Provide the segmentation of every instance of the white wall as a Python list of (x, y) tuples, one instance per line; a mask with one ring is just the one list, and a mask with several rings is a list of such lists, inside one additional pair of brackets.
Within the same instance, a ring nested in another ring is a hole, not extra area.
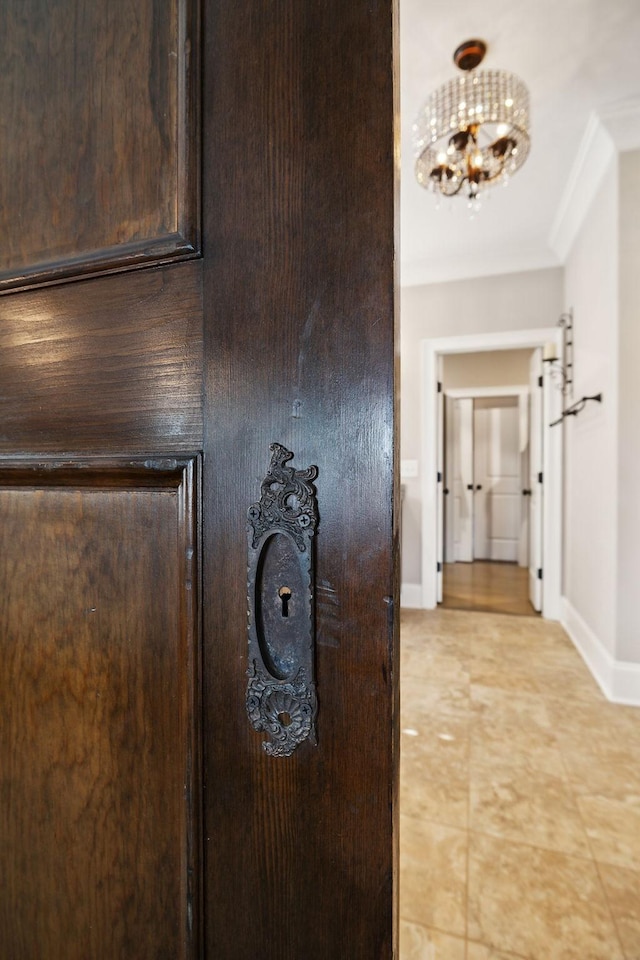
[(640, 573), (640, 215), (640, 150), (620, 155), (619, 178), (619, 332), (618, 355), (618, 463), (617, 624), (616, 657), (621, 660), (640, 662), (640, 609), (639, 605)]
[[(401, 458), (420, 462), (421, 442), (420, 402), (421, 398), (420, 343), (425, 339), (494, 333), (554, 326), (564, 308), (562, 267), (529, 272), (402, 288), (400, 300), (401, 344)], [(403, 504), (402, 575), (403, 583), (418, 584), (421, 580), (421, 484), (419, 464), (418, 478), (404, 479), (405, 493)]]
[(603, 404), (590, 403), (579, 416), (566, 419), (564, 427), (565, 433), (565, 530), (564, 595), (583, 622), (611, 656), (615, 656), (616, 593), (617, 465), (618, 279), (618, 162), (614, 155), (569, 254), (565, 267), (565, 303), (574, 309), (574, 397), (603, 392)]
[(566, 298), (575, 310), (575, 361), (576, 395), (603, 391), (603, 406), (592, 404), (566, 427), (566, 531), (564, 623), (606, 694), (615, 700), (640, 705), (640, 618), (638, 614), (638, 591), (640, 583), (640, 378), (638, 374), (640, 355), (640, 226), (640, 150), (613, 155), (566, 262)]

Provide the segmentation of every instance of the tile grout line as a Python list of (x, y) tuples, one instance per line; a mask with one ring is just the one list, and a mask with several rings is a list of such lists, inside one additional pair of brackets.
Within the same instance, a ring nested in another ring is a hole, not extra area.
[(604, 883), (600, 867), (603, 865), (594, 856), (594, 864), (603, 893), (605, 903), (609, 912), (615, 932), (619, 942), (621, 953), (621, 957), (627, 959), (627, 954), (620, 934), (619, 927), (612, 909), (610, 900), (605, 883)]
[(611, 902), (605, 885), (600, 867), (602, 866), (596, 857), (591, 837), (587, 828), (579, 802), (579, 798), (575, 791), (568, 766), (565, 757), (565, 751), (559, 742), (558, 747), (563, 766), (567, 775), (567, 780), (586, 838), (603, 896), (619, 945), (621, 953), (621, 957), (626, 960), (627, 956), (620, 933), (618, 924), (612, 909)]
[[(607, 864), (597, 859), (592, 839), (587, 831), (585, 817), (579, 803), (576, 780), (570, 775), (571, 768), (568, 763), (571, 752), (559, 737), (548, 712), (548, 701), (555, 703), (562, 698), (559, 690), (551, 693), (539, 688), (529, 694), (532, 700), (542, 706), (547, 723), (542, 726), (553, 728), (553, 740), (562, 771), (560, 778), (554, 773), (550, 778), (561, 780), (573, 804), (586, 843), (584, 853), (571, 852), (552, 846), (541, 845), (535, 840), (511, 839), (500, 834), (472, 829), (472, 792), (473, 771), (471, 760), (471, 736), (473, 727), (471, 718), (472, 684), (469, 675), (466, 693), (467, 762), (466, 781), (467, 785), (465, 838), (466, 843), (464, 903), (465, 907), (464, 940), (460, 945), (464, 960), (469, 960), (474, 945), (490, 947), (481, 940), (470, 941), (470, 903), (471, 844), (472, 838), (482, 836), (509, 843), (522, 845), (534, 850), (543, 851), (569, 860), (594, 863), (597, 880), (595, 906), (599, 899), (611, 927), (611, 947), (615, 950), (614, 938), (620, 952), (620, 957), (631, 960), (625, 952), (620, 932), (611, 905), (611, 900), (603, 879), (603, 871)], [(466, 625), (464, 630), (457, 628), (453, 635), (455, 642), (449, 653), (443, 648), (442, 655), (458, 661), (468, 674), (468, 656), (461, 641), (469, 642), (474, 636), (474, 624), (468, 621), (468, 611), (449, 611), (446, 620), (451, 619), (461, 625)], [(443, 823), (441, 818), (419, 816), (411, 819), (428, 822), (456, 830), (455, 825)], [(570, 699), (578, 704), (591, 703), (591, 697), (579, 691)], [(426, 620), (421, 643), (415, 642), (417, 650), (429, 641), (430, 633)], [(438, 637), (446, 638), (451, 636), (442, 622), (436, 630)], [(419, 683), (423, 680), (437, 682), (437, 672), (426, 677), (417, 676), (413, 678)], [(499, 686), (494, 688), (504, 694), (518, 696), (518, 692)], [(459, 939), (458, 935), (433, 927), (434, 931)], [(449, 778), (430, 777), (435, 782), (445, 782)], [(489, 683), (487, 687), (493, 691), (494, 685)], [(513, 952), (514, 959), (522, 955)], [(553, 653), (554, 643), (548, 652)], [(484, 764), (491, 768), (491, 761)], [(503, 633), (501, 625), (497, 633)], [(559, 664), (557, 669), (562, 669), (563, 664)], [(482, 642), (482, 635), (477, 642)], [(446, 685), (446, 678), (441, 682)]]
[(538, 843), (520, 839), (514, 839), (500, 834), (488, 832), (484, 830), (472, 830), (474, 835), (480, 837), (485, 837), (491, 840), (497, 840), (510, 845), (519, 846), (564, 858), (568, 860), (574, 860), (586, 863), (597, 863), (592, 855), (588, 856), (580, 856), (579, 854), (571, 853), (553, 847), (543, 846)]

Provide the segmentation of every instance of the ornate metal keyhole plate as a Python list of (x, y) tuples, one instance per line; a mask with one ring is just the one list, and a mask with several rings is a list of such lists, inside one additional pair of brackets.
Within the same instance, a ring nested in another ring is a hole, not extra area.
[(249, 719), (256, 730), (266, 732), (269, 739), (262, 744), (266, 753), (273, 756), (290, 756), (301, 743), (308, 740), (315, 745), (317, 705), (314, 668), (313, 565), (313, 542), (318, 522), (316, 494), (312, 481), (318, 476), (316, 466), (299, 471), (287, 464), (294, 455), (283, 446), (275, 443), (270, 446), (271, 462), (261, 486), (261, 498), (248, 509), (248, 680), (246, 704)]

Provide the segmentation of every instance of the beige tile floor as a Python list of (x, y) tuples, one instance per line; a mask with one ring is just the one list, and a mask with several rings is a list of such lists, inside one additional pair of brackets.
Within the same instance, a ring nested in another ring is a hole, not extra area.
[(401, 960), (640, 960), (640, 709), (608, 704), (561, 627), (538, 618), (440, 609), (436, 611), (403, 611), (401, 637), (402, 658), (401, 863), (400, 876)]

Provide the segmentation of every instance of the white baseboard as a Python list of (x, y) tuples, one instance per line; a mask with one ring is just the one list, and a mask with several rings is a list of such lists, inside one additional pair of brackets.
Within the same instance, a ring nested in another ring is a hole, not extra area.
[(640, 663), (615, 660), (599, 639), (567, 599), (563, 596), (561, 623), (606, 697), (613, 702), (634, 706), (640, 706)]
[(403, 583), (401, 586), (401, 607), (418, 609), (422, 607), (422, 584)]

